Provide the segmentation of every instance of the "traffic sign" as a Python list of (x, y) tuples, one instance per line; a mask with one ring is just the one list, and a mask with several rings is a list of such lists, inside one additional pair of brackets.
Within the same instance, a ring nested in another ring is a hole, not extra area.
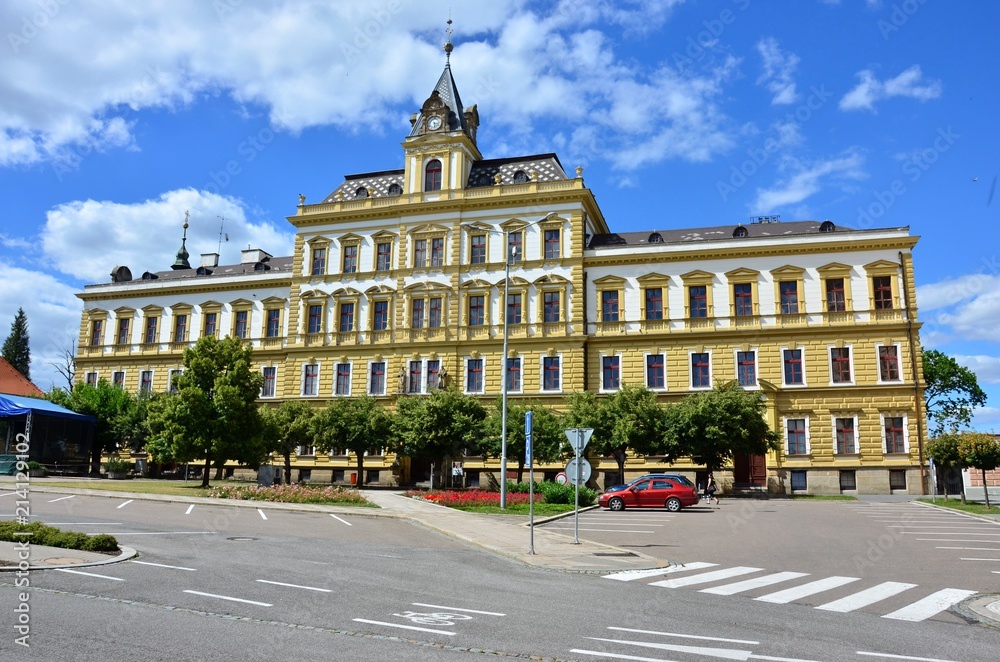
[(576, 455), (582, 454), (590, 439), (593, 433), (593, 429), (589, 428), (571, 428), (565, 430), (565, 434)]
[[(590, 463), (585, 458), (574, 458), (569, 461), (566, 467), (565, 473), (569, 482), (574, 485), (581, 484), (585, 484), (591, 476), (592, 470)], [(579, 482), (578, 479), (578, 470), (579, 472)]]
[(568, 478), (565, 472), (559, 472), (555, 477), (555, 482), (562, 485), (568, 483)]
[(532, 466), (532, 411), (528, 410), (525, 414), (525, 466), (529, 468)]

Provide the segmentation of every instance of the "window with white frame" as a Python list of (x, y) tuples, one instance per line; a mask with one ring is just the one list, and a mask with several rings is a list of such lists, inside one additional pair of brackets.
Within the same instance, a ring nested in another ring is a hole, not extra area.
[(755, 350), (738, 351), (735, 354), (737, 378), (739, 385), (746, 388), (758, 386), (757, 377), (757, 354)]
[(711, 356), (710, 352), (690, 352), (690, 362), (691, 388), (695, 389), (700, 388), (711, 388)]
[(835, 438), (835, 452), (839, 455), (858, 454), (857, 436), (856, 432), (857, 428), (857, 416), (845, 416), (847, 417), (834, 416), (833, 423)]
[(183, 374), (183, 369), (171, 369), (168, 374), (168, 391), (173, 394), (176, 394), (178, 391), (178, 387), (177, 378)]
[(383, 361), (375, 361), (370, 364), (369, 373), (369, 384), (368, 391), (369, 395), (378, 396), (385, 395), (386, 391), (386, 363)]
[(665, 354), (659, 353), (654, 354), (647, 354), (645, 358), (645, 379), (646, 387), (652, 390), (662, 390), (666, 389), (666, 373), (665, 369), (666, 363), (666, 359)]
[(907, 416), (902, 413), (881, 413), (882, 424), (883, 450), (885, 454), (903, 454), (909, 452), (908, 443)]
[(886, 345), (876, 344), (880, 382), (897, 382), (901, 381), (901, 374), (899, 362), (899, 344)]
[(420, 360), (411, 360), (409, 364), (408, 374), (407, 393), (417, 394), (422, 392), (423, 382), (423, 362)]
[(340, 396), (349, 396), (351, 393), (351, 377), (352, 371), (350, 362), (341, 362), (335, 364), (334, 369), (335, 373), (334, 394)]
[(787, 456), (808, 455), (810, 451), (809, 446), (808, 421), (808, 417), (798, 418), (793, 418), (789, 417), (784, 419), (785, 445), (785, 452)]
[(303, 365), (302, 396), (314, 396), (318, 395), (319, 372), (319, 364), (312, 363)]
[(851, 347), (847, 346), (844, 347), (829, 347), (830, 365), (830, 378), (832, 384), (853, 384), (853, 377)]
[(95, 386), (98, 382), (98, 372), (87, 372), (85, 376), (85, 383), (89, 386)]
[(113, 374), (113, 386), (120, 388), (124, 388), (125, 378), (125, 371), (114, 371)]
[(427, 360), (427, 366), (426, 385), (427, 391), (431, 391), (440, 387), (440, 374), (441, 364), (440, 360)]
[[(148, 394), (152, 392), (153, 375), (153, 371), (149, 370), (145, 370), (140, 373), (140, 388), (139, 390), (140, 394)], [(95, 384), (96, 382), (96, 373), (90, 373), (95, 375)], [(88, 384), (89, 380), (89, 373), (88, 376)]]
[(783, 378), (783, 385), (788, 386), (801, 386), (805, 385), (804, 357), (804, 350), (801, 348), (782, 348)]
[(547, 391), (557, 391), (561, 389), (561, 357), (557, 356), (546, 356), (542, 358), (542, 390)]
[(508, 392), (521, 392), (522, 388), (522, 363), (520, 357), (509, 357), (507, 360), (507, 371), (506, 375)]
[(617, 355), (612, 356), (602, 356), (602, 374), (601, 391), (614, 391), (620, 389), (621, 377), (621, 357)]
[(262, 368), (263, 377), (263, 381), (261, 393), (261, 397), (274, 397), (276, 393), (276, 374), (277, 368), (274, 366), (267, 366)]
[(466, 393), (484, 393), (484, 359), (480, 358), (470, 358), (466, 360)]

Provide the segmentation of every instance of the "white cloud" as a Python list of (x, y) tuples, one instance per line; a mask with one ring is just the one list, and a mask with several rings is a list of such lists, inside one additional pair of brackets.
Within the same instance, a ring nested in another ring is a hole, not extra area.
[(967, 274), (959, 277), (925, 285), (918, 286), (916, 291), (917, 295), (918, 307), (923, 313), (939, 309), (951, 307), (974, 298), (984, 293), (1000, 289), (1000, 276), (994, 276), (983, 274)]
[(763, 72), (756, 82), (760, 85), (765, 85), (770, 92), (774, 95), (771, 101), (772, 105), (783, 105), (795, 103), (799, 99), (796, 89), (796, 84), (792, 76), (800, 60), (798, 56), (793, 53), (783, 52), (779, 47), (776, 39), (771, 36), (760, 41), (755, 45), (762, 59)]
[(221, 263), (239, 262), (239, 250), (248, 244), (277, 256), (292, 254), (292, 235), (268, 223), (247, 221), (240, 201), (213, 193), (191, 189), (169, 191), (154, 199), (132, 204), (90, 200), (65, 203), (48, 212), (46, 223), (41, 234), (45, 258), (53, 268), (89, 283), (107, 282), (113, 266), (127, 265), (136, 277), (147, 270), (154, 272), (169, 269), (181, 244), (182, 228), (186, 210), (192, 214), (186, 244), (192, 265), (197, 264), (199, 254), (218, 250), (220, 215), (226, 219), (225, 231), (231, 241), (223, 245)]
[(818, 192), (828, 183), (862, 179), (865, 175), (863, 170), (864, 158), (856, 151), (849, 151), (841, 156), (813, 163), (802, 163), (790, 160), (782, 164), (782, 170), (794, 172), (768, 189), (758, 189), (756, 197), (751, 207), (751, 211), (762, 213), (770, 213), (782, 207), (799, 203)]
[(1000, 384), (1000, 357), (984, 355), (967, 356), (963, 355), (953, 355), (952, 358), (961, 365), (969, 369), (977, 375), (977, 381), (981, 384)]
[(857, 74), (861, 82), (842, 98), (839, 104), (840, 109), (845, 111), (865, 109), (874, 112), (877, 101), (899, 96), (925, 101), (939, 97), (942, 92), (941, 82), (937, 80), (924, 80), (920, 65), (914, 65), (893, 78), (880, 82), (871, 70), (863, 70)]
[(972, 428), (980, 431), (994, 432), (1000, 428), (1000, 408), (985, 406), (987, 407), (974, 408), (973, 413)]

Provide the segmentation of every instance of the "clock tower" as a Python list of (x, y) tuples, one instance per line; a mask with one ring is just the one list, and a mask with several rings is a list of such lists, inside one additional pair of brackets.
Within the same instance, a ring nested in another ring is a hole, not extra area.
[(477, 107), (464, 108), (450, 68), (450, 55), (454, 48), (450, 40), (451, 28), (449, 19), (448, 39), (445, 44), (446, 62), (444, 70), (430, 95), (422, 105), (420, 111), (411, 116), (411, 131), (402, 144), (405, 151), (405, 192), (433, 194), (437, 192), (465, 188), (474, 162), (483, 160), (476, 143), (479, 118)]

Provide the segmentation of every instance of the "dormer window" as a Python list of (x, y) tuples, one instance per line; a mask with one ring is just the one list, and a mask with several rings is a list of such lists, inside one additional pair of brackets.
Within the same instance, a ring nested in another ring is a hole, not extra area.
[(827, 219), (820, 225), (819, 232), (823, 233), (834, 232), (836, 228), (835, 224)]
[(741, 225), (736, 227), (733, 232), (732, 236), (735, 238), (742, 238), (748, 236), (748, 230)]
[(398, 184), (394, 183), (389, 186), (388, 193), (389, 196), (400, 196), (402, 193), (402, 187)]
[(142, 277), (141, 277), (143, 281), (153, 280), (158, 279), (157, 275), (148, 271), (147, 271), (143, 273)]
[(355, 199), (364, 199), (368, 197), (368, 190), (364, 187), (359, 187), (355, 192)]
[(528, 177), (526, 173), (522, 170), (518, 170), (514, 173), (513, 180), (514, 184), (523, 184), (528, 182)]
[(263, 262), (257, 262), (254, 266), (254, 271), (258, 272), (265, 271), (269, 270), (271, 268)]
[(662, 237), (659, 233), (654, 232), (649, 235), (647, 242), (652, 244), (655, 243), (660, 243), (663, 241)]
[(204, 276), (212, 274), (212, 270), (204, 266), (199, 266), (196, 271), (197, 276)]
[(442, 187), (442, 165), (440, 160), (434, 159), (427, 163), (425, 169), (424, 192), (440, 191)]

